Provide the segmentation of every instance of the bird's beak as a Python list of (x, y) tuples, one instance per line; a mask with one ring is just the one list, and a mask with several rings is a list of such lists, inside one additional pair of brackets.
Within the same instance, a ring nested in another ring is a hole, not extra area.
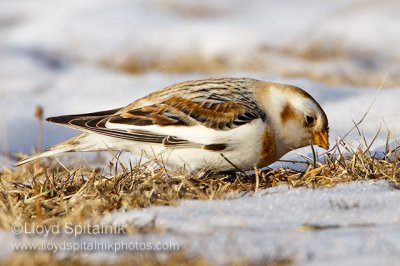
[(328, 131), (324, 130), (318, 132), (314, 132), (313, 139), (313, 144), (314, 144), (322, 148), (327, 149), (328, 149), (330, 145), (329, 144), (329, 135)]

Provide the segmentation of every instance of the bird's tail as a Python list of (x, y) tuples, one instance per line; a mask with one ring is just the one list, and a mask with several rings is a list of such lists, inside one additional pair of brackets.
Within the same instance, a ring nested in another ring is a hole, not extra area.
[(85, 133), (81, 135), (79, 135), (64, 142), (55, 145), (47, 149), (42, 152), (34, 154), (29, 157), (22, 160), (18, 162), (14, 165), (15, 167), (37, 160), (43, 158), (45, 158), (56, 155), (61, 153), (75, 151), (84, 151), (88, 148), (77, 144), (80, 144), (82, 139), (88, 135)]

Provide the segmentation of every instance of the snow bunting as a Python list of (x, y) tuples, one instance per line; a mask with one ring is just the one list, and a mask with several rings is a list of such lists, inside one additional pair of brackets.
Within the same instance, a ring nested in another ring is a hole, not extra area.
[(190, 171), (202, 170), (219, 171), (246, 170), (269, 165), (291, 150), (312, 144), (315, 144), (325, 149), (329, 148), (328, 123), (326, 115), (319, 104), (306, 92), (295, 86), (267, 82), (246, 78), (224, 78), (189, 81), (175, 84), (147, 95), (122, 108), (92, 113), (51, 117), (46, 120), (83, 131), (84, 133), (30, 157), (17, 163), (19, 165), (41, 158), (65, 152), (80, 151), (121, 150), (130, 152), (150, 158), (157, 156), (168, 168), (184, 167)]

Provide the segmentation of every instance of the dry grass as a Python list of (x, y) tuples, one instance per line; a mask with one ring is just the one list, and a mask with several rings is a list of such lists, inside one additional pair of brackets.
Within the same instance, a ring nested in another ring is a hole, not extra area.
[(102, 266), (111, 265), (142, 265), (147, 266), (170, 265), (191, 265), (196, 266), (209, 265), (207, 262), (199, 258), (190, 258), (179, 252), (170, 255), (163, 259), (156, 256), (136, 254), (137, 255), (122, 255), (121, 258), (107, 262), (94, 262), (82, 256), (75, 256), (73, 257), (69, 256), (65, 258), (57, 258), (54, 254), (48, 253), (21, 252), (16, 255), (11, 257), (3, 262), (2, 265), (19, 266), (49, 265), (61, 265), (59, 266), (68, 265), (76, 266), (81, 265), (98, 265)]
[(314, 41), (302, 45), (282, 47), (260, 46), (258, 52), (261, 54), (257, 57), (265, 62), (263, 70), (287, 77), (301, 78), (305, 78), (333, 86), (350, 85), (360, 87), (366, 86), (371, 87), (380, 87), (382, 78), (387, 77), (384, 86), (386, 88), (392, 88), (400, 85), (400, 79), (397, 59), (382, 61), (379, 54), (366, 50), (352, 51), (343, 46), (343, 40), (337, 39), (335, 43), (330, 43), (328, 47), (326, 43), (319, 41)]
[(290, 47), (276, 48), (265, 45), (244, 54), (237, 53), (221, 52), (211, 56), (207, 56), (195, 45), (190, 51), (186, 50), (172, 53), (165, 53), (161, 47), (149, 47), (148, 51), (139, 53), (129, 50), (122, 56), (114, 55), (104, 58), (98, 62), (100, 66), (135, 75), (150, 71), (154, 71), (171, 74), (182, 73), (194, 73), (221, 74), (233, 71), (243, 71), (263, 74), (267, 73), (289, 77), (305, 78), (333, 86), (344, 85), (378, 87), (383, 77), (387, 76), (384, 86), (388, 88), (400, 85), (400, 74), (397, 67), (398, 63), (396, 60), (381, 62), (378, 55), (365, 51), (348, 51), (339, 43), (328, 47), (316, 42), (303, 47)]
[[(172, 253), (167, 256), (156, 256), (153, 254), (145, 254), (147, 255), (139, 254), (126, 254), (121, 256), (121, 258), (107, 262), (94, 262), (82, 256), (59, 258), (55, 257), (54, 254), (48, 253), (42, 253), (22, 252), (0, 263), (0, 265), (15, 266), (53, 265), (56, 266), (71, 265), (75, 266), (82, 265), (101, 265), (99, 266), (114, 265), (120, 266), (127, 265), (159, 266), (163, 265), (166, 266), (178, 266), (182, 265), (201, 266), (209, 266), (214, 265), (203, 259), (196, 257), (190, 257), (181, 252)], [(228, 266), (235, 266), (260, 265), (267, 266), (287, 266), (292, 264), (292, 260), (288, 258), (278, 258), (276, 259), (265, 259), (258, 261), (248, 262), (244, 261), (240, 261), (226, 265)]]
[(169, 1), (157, 0), (152, 2), (154, 8), (158, 9), (162, 12), (185, 17), (192, 18), (201, 18), (205, 19), (210, 18), (223, 16), (227, 12), (226, 8), (223, 4), (213, 1), (187, 1), (171, 0)]
[[(11, 224), (16, 221), (49, 224), (69, 221), (77, 223), (124, 207), (133, 208), (141, 208), (153, 205), (168, 205), (175, 204), (178, 199), (200, 199), (207, 200), (229, 198), (234, 192), (251, 191), (256, 189), (255, 175), (233, 175), (209, 176), (201, 177), (180, 172), (168, 172), (160, 166), (153, 170), (150, 162), (135, 166), (127, 166), (116, 160), (111, 162), (108, 170), (90, 169), (79, 167), (72, 170), (67, 169), (54, 162), (47, 164), (35, 164), (15, 169), (4, 169), (0, 174), (1, 181), (0, 186), (0, 227), (9, 229)], [(282, 183), (280, 179), (288, 170), (283, 169), (266, 173), (260, 173), (260, 182), (258, 189), (266, 188)]]
[(233, 70), (260, 71), (264, 69), (264, 63), (255, 56), (254, 57), (250, 56), (238, 60), (227, 55), (222, 54), (211, 57), (204, 56), (199, 50), (194, 49), (190, 52), (183, 52), (174, 55), (164, 54), (160, 50), (155, 50), (146, 54), (139, 54), (131, 53), (121, 58), (116, 56), (114, 57), (110, 57), (100, 60), (99, 65), (130, 74), (140, 74), (149, 71), (158, 71), (164, 73), (194, 73), (198, 72), (203, 73), (221, 73)]

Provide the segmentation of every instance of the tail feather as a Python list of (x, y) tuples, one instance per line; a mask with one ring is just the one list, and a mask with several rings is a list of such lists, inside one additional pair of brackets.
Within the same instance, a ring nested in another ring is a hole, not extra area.
[(35, 154), (31, 156), (16, 163), (15, 166), (19, 166), (39, 159), (48, 157), (56, 155), (61, 153), (68, 152), (82, 152), (93, 151), (112, 150), (116, 150), (120, 151), (125, 149), (125, 142), (119, 142), (118, 139), (97, 134), (93, 133), (84, 133), (66, 141), (51, 147), (40, 153)]
[(52, 156), (62, 153), (67, 152), (72, 150), (72, 147), (69, 147), (65, 145), (63, 147), (59, 147), (63, 145), (59, 144), (61, 145), (57, 145), (45, 150), (45, 151), (38, 153), (35, 154), (29, 157), (18, 162), (13, 166), (17, 167), (23, 165), (42, 158), (46, 158)]
[(80, 144), (82, 139), (86, 137), (88, 135), (85, 133), (80, 135), (79, 135), (66, 141), (55, 145), (47, 149), (42, 152), (34, 154), (31, 156), (18, 162), (14, 165), (15, 167), (40, 159), (45, 158), (56, 155), (61, 153), (73, 151), (83, 151), (88, 147), (81, 145), (77, 145)]

